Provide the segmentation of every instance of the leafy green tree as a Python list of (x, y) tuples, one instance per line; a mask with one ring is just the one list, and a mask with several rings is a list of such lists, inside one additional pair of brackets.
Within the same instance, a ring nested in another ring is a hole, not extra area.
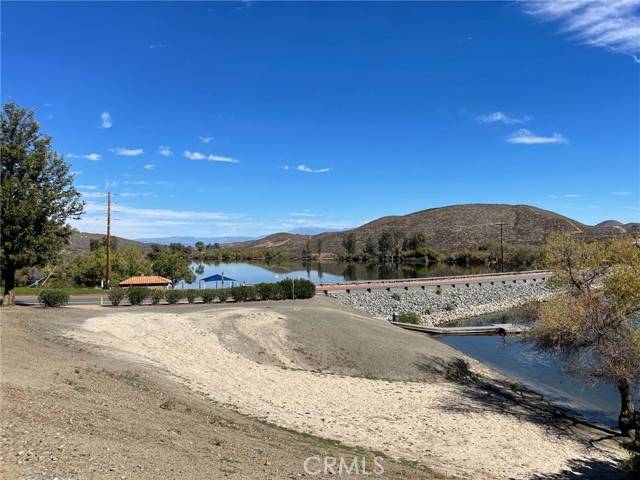
[(183, 280), (188, 283), (192, 283), (196, 278), (194, 273), (189, 266), (189, 261), (179, 254), (168, 252), (162, 252), (153, 263), (152, 267), (155, 274), (170, 279), (174, 285)]
[(364, 251), (367, 256), (371, 256), (371, 257), (375, 256), (378, 252), (378, 248), (377, 244), (375, 240), (372, 236), (368, 236), (366, 241)]
[(39, 124), (35, 121), (33, 112), (19, 107), (13, 103), (3, 105), (0, 121), (1, 196), (0, 257), (2, 282), (4, 286), (3, 304), (13, 303), (16, 269), (30, 266), (43, 266), (48, 262), (55, 260), (72, 233), (72, 228), (65, 223), (71, 218), (79, 218), (83, 211), (84, 205), (73, 185), (73, 178), (63, 157), (55, 152), (51, 145), (51, 137), (40, 133)]
[(530, 337), (538, 348), (559, 354), (575, 371), (593, 379), (611, 382), (617, 387), (621, 403), (618, 423), (623, 434), (640, 441), (638, 434), (638, 416), (635, 410), (633, 391), (640, 381), (640, 325), (634, 320), (640, 312), (640, 249), (631, 238), (625, 237), (606, 242), (602, 241), (584, 242), (568, 234), (558, 234), (550, 237), (545, 250), (545, 265), (555, 273), (551, 280), (562, 292), (539, 308), (537, 321), (530, 332)]
[(342, 239), (342, 245), (346, 252), (349, 257), (355, 255), (357, 246), (357, 237), (355, 232), (349, 232), (344, 235)]
[(205, 246), (204, 242), (200, 241), (197, 241), (195, 244), (195, 248), (199, 251), (197, 252), (201, 252), (204, 250)]
[(422, 232), (417, 232), (404, 239), (403, 246), (403, 250), (410, 251), (416, 251), (419, 249), (427, 246), (427, 239), (426, 235)]
[[(71, 262), (69, 269), (69, 275), (76, 286), (99, 286), (105, 277), (106, 271), (106, 247), (100, 246), (95, 250), (83, 255), (76, 256)], [(138, 248), (134, 247), (128, 247), (112, 253), (111, 263), (112, 271), (111, 269), (112, 282), (117, 285), (121, 281), (131, 276), (144, 275), (151, 273), (152, 269), (150, 261), (144, 257)]]
[(381, 256), (385, 258), (393, 254), (394, 244), (394, 238), (393, 234), (391, 230), (384, 230), (381, 234), (378, 240), (378, 251)]

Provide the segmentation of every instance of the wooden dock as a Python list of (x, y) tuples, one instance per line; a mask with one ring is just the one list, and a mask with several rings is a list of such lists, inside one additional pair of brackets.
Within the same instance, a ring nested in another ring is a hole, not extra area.
[(391, 324), (404, 329), (426, 333), (433, 335), (515, 335), (524, 333), (528, 330), (528, 326), (517, 325), (510, 323), (496, 324), (477, 326), (455, 327), (438, 327), (418, 325), (399, 322), (390, 322)]

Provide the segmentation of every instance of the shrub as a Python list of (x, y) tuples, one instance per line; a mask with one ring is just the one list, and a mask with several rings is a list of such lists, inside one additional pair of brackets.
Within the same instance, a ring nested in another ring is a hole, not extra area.
[(392, 293), (391, 296), (391, 298), (397, 301), (400, 301), (401, 299), (400, 295), (397, 293)]
[(255, 292), (257, 297), (261, 300), (277, 300), (282, 298), (283, 294), (282, 290), (278, 284), (272, 283), (259, 283), (254, 286)]
[(169, 304), (174, 304), (178, 303), (180, 299), (184, 298), (184, 295), (182, 291), (174, 289), (170, 290), (166, 290), (165, 293), (165, 298)]
[(198, 295), (198, 291), (191, 289), (184, 291), (184, 295), (190, 304), (194, 303), (194, 302)]
[(41, 291), (38, 297), (38, 301), (46, 307), (59, 307), (63, 306), (67, 304), (69, 300), (69, 295), (65, 292), (61, 290), (51, 289), (46, 289)]
[(109, 291), (109, 295), (108, 296), (112, 305), (114, 306), (118, 306), (124, 298), (126, 296), (126, 292), (124, 289), (118, 288), (117, 289), (113, 289)]
[(457, 306), (453, 303), (449, 303), (444, 306), (445, 311), (453, 311), (456, 307)]
[(250, 300), (253, 300), (256, 296), (255, 292), (255, 288), (251, 286), (240, 286), (229, 289), (229, 295), (234, 301), (239, 302)]
[(422, 322), (421, 317), (417, 314), (413, 312), (404, 312), (399, 314), (399, 322), (413, 324), (417, 325), (422, 324)]
[(151, 289), (150, 293), (151, 303), (154, 305), (158, 305), (160, 302), (164, 297), (164, 291), (160, 289)]
[(442, 290), (440, 286), (438, 286), (435, 291), (435, 292), (437, 295), (441, 295), (442, 294)]
[(216, 289), (216, 295), (220, 303), (225, 303), (229, 297), (229, 289), (225, 288), (219, 288), (221, 289)]
[(217, 295), (215, 290), (213, 289), (206, 289), (201, 291), (201, 297), (204, 303), (210, 303), (214, 301)]
[(292, 279), (285, 279), (276, 284), (279, 288), (281, 292), (282, 298), (293, 298), (295, 293), (295, 298), (300, 299), (310, 298), (314, 296), (316, 292), (315, 284), (305, 279), (295, 279), (292, 283)]
[(127, 291), (127, 296), (131, 305), (141, 305), (150, 295), (150, 290), (146, 287), (129, 287)]

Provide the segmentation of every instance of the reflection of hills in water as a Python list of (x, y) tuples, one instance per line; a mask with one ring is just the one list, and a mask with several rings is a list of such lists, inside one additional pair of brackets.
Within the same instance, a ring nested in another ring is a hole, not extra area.
[(363, 264), (331, 262), (304, 262), (300, 261), (285, 263), (255, 262), (238, 264), (228, 263), (217, 263), (203, 264), (209, 267), (216, 267), (222, 270), (227, 269), (229, 273), (234, 269), (234, 265), (252, 266), (262, 269), (275, 275), (286, 276), (295, 273), (296, 277), (307, 277), (315, 281), (322, 281), (326, 275), (332, 277), (324, 281), (346, 281), (430, 277), (459, 275), (488, 272), (492, 270), (485, 267), (464, 267), (441, 264), (424, 265), (404, 263), (400, 264)]

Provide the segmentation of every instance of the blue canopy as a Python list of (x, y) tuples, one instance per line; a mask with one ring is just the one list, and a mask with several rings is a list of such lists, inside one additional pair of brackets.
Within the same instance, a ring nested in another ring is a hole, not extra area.
[(223, 276), (219, 274), (216, 274), (211, 276), (201, 279), (201, 281), (208, 282), (214, 282), (223, 281), (236, 282), (238, 281), (229, 277)]

